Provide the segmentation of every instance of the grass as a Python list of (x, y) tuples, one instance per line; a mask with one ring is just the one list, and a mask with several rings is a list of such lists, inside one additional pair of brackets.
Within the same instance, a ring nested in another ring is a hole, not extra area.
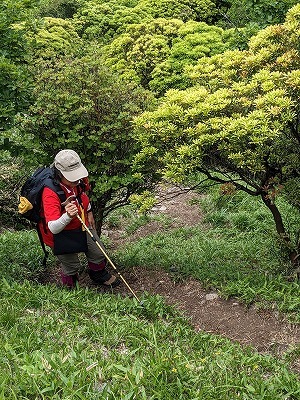
[[(20, 231), (16, 232), (10, 231), (6, 231), (0, 235), (0, 265), (1, 277), (11, 282), (17, 281), (22, 283), (24, 279), (35, 280), (42, 271), (43, 269), (42, 262), (44, 254), (37, 235), (37, 231), (33, 230), (31, 231)], [(47, 264), (50, 268), (54, 263), (54, 257), (50, 251)]]
[(290, 371), (286, 363), (267, 355), (260, 355), (250, 349), (244, 349), (228, 340), (204, 333), (195, 333), (173, 308), (165, 305), (161, 298), (145, 296), (145, 310), (133, 300), (102, 294), (89, 290), (66, 291), (52, 286), (42, 286), (27, 282), (20, 284), (2, 280), (0, 284), (1, 307), (0, 316), (0, 343), (1, 347), (0, 368), (0, 400), (31, 399), (105, 399), (109, 400), (142, 399), (152, 400), (157, 399), (218, 400), (249, 399), (279, 400), (300, 398), (300, 385), (298, 377)]
[[(68, 291), (49, 285), (43, 286), (33, 282), (41, 271), (42, 250), (34, 231), (11, 232), (7, 231), (0, 235), (0, 303), (0, 400), (87, 400), (91, 399), (120, 400), (240, 400), (295, 400), (300, 398), (300, 379), (289, 367), (299, 356), (299, 348), (289, 350), (280, 360), (270, 355), (258, 353), (251, 348), (243, 348), (229, 340), (202, 332), (196, 333), (174, 308), (166, 305), (161, 297), (145, 295), (143, 308), (133, 299), (98, 293), (94, 290), (82, 289)], [(299, 322), (299, 283), (286, 281), (285, 277), (290, 265), (284, 260), (273, 231), (272, 221), (266, 210), (254, 199), (238, 195), (231, 198), (220, 198), (216, 192), (210, 192), (198, 203), (204, 213), (203, 224), (190, 228), (183, 228), (152, 235), (125, 246), (115, 254), (119, 262), (128, 267), (139, 265), (150, 268), (159, 267), (171, 272), (176, 280), (191, 276), (200, 280), (205, 286), (217, 288), (225, 297), (236, 296), (248, 304), (253, 302), (262, 307), (275, 307), (295, 322)], [(129, 235), (152, 219), (132, 216), (128, 210), (119, 217), (115, 215), (111, 223), (115, 226), (126, 223), (125, 234)], [(285, 215), (294, 217), (287, 224), (296, 238), (297, 219), (283, 201)], [(169, 228), (171, 221), (160, 217), (160, 223)], [(55, 259), (50, 257), (50, 268)]]
[[(128, 267), (140, 265), (150, 268), (162, 268), (173, 273), (174, 279), (183, 279), (191, 276), (200, 281), (207, 287), (212, 287), (219, 290), (224, 297), (236, 296), (248, 304), (256, 302), (257, 306), (267, 308), (276, 308), (295, 323), (300, 323), (300, 287), (299, 282), (286, 280), (291, 267), (286, 255), (275, 234), (272, 218), (266, 207), (260, 204), (258, 200), (239, 193), (231, 197), (220, 197), (217, 192), (211, 192), (201, 198), (199, 206), (204, 214), (203, 222), (199, 225), (191, 228), (182, 228), (164, 233), (157, 233), (128, 244), (119, 249), (117, 256), (120, 264)], [(300, 222), (290, 208), (281, 200), (281, 207), (292, 237), (296, 237)]]
[(124, 228), (124, 237), (128, 236), (136, 232), (139, 228), (144, 226), (148, 223), (155, 221), (157, 222), (167, 230), (173, 222), (172, 218), (169, 217), (163, 214), (159, 215), (139, 214), (133, 211), (131, 206), (124, 206), (123, 208), (112, 211), (107, 217), (105, 224), (108, 229), (117, 228)]

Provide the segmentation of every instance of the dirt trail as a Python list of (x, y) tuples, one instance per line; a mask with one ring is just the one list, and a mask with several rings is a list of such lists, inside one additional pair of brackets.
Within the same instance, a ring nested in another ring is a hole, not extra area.
[[(288, 323), (278, 319), (274, 313), (270, 311), (258, 311), (253, 307), (247, 308), (235, 299), (225, 300), (219, 297), (218, 293), (204, 290), (199, 282), (191, 279), (181, 283), (175, 283), (167, 273), (160, 271), (151, 271), (140, 268), (135, 268), (132, 272), (123, 274), (125, 278), (136, 293), (140, 295), (144, 292), (152, 294), (158, 294), (164, 297), (168, 303), (174, 305), (183, 312), (195, 328), (196, 331), (204, 331), (220, 335), (238, 342), (243, 345), (250, 345), (256, 348), (260, 352), (269, 352), (278, 355), (297, 344), (300, 344), (300, 327)], [(124, 288), (115, 288), (114, 292), (123, 293)]]
[[(235, 299), (225, 300), (219, 297), (218, 293), (204, 290), (199, 282), (191, 279), (176, 284), (169, 274), (161, 270), (151, 271), (141, 267), (137, 267), (129, 272), (124, 272), (123, 275), (134, 291), (140, 295), (144, 292), (152, 294), (158, 294), (164, 297), (168, 303), (177, 306), (190, 321), (197, 331), (204, 331), (219, 335), (244, 345), (250, 345), (262, 353), (269, 353), (279, 356), (288, 350), (300, 344), (300, 326), (292, 325), (279, 319), (275, 312), (269, 311), (260, 311), (253, 307), (247, 308)], [(189, 192), (176, 196), (176, 189), (170, 189), (164, 191), (159, 203), (152, 212), (159, 214), (163, 213), (172, 218), (170, 229), (182, 226), (194, 226), (202, 220), (198, 205), (193, 205), (192, 201), (197, 195)], [(129, 238), (124, 239), (120, 230), (110, 230), (105, 232), (116, 247), (130, 241), (165, 229), (155, 220), (140, 228)], [(124, 284), (113, 290), (112, 292), (129, 295)], [(84, 273), (80, 280), (82, 285), (90, 285), (89, 279)], [(293, 364), (294, 370), (300, 373), (300, 357)], [(107, 291), (108, 289), (99, 288), (99, 291)], [(53, 275), (51, 281), (57, 280)]]
[[(137, 267), (129, 273), (123, 273), (131, 286), (136, 292), (141, 294), (145, 291), (152, 294), (158, 294), (164, 297), (169, 304), (176, 305), (190, 321), (197, 331), (205, 331), (223, 336), (244, 345), (252, 346), (262, 353), (266, 352), (279, 355), (291, 348), (300, 344), (300, 326), (296, 326), (280, 320), (276, 312), (272, 311), (260, 311), (252, 307), (247, 308), (236, 299), (225, 300), (219, 297), (218, 293), (204, 290), (199, 282), (191, 279), (176, 284), (169, 274), (160, 270), (152, 271)], [(198, 206), (192, 202), (198, 196), (194, 193), (188, 192), (176, 196), (176, 189), (170, 189), (163, 192), (159, 203), (152, 212), (165, 214), (173, 219), (170, 229), (182, 226), (193, 226), (200, 222), (202, 217)], [(163, 229), (157, 222), (152, 222), (140, 228), (128, 240), (133, 241), (150, 233), (159, 231)], [(125, 244), (120, 231), (109, 231), (108, 234), (115, 245)], [(300, 372), (300, 357), (294, 364), (295, 369)], [(114, 289), (119, 292), (125, 289)]]

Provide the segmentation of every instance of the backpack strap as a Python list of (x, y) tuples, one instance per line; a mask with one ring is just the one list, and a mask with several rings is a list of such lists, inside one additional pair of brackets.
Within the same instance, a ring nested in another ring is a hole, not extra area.
[(47, 260), (49, 253), (46, 249), (45, 244), (43, 241), (42, 235), (38, 224), (36, 224), (36, 227), (38, 235), (40, 242), (42, 248), (44, 253), (44, 257), (42, 263), (42, 264), (45, 270), (46, 266)]
[(44, 187), (47, 187), (54, 191), (58, 196), (60, 200), (61, 203), (65, 201), (66, 199), (66, 195), (65, 193), (58, 182), (56, 180), (52, 179), (47, 179), (45, 183)]

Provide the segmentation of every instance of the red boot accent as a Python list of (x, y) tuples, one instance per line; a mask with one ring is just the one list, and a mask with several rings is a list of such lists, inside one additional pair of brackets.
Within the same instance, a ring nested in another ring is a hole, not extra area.
[(69, 288), (74, 288), (76, 285), (77, 280), (78, 282), (78, 275), (66, 275), (62, 273), (61, 274), (61, 278), (63, 286), (65, 286)]
[(106, 266), (106, 260), (104, 260), (100, 263), (99, 264), (88, 261), (88, 266), (90, 270), (95, 271), (99, 271), (103, 270)]

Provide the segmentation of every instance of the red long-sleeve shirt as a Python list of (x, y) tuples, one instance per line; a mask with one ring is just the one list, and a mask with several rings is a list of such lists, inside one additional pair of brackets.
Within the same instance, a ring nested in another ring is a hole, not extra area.
[[(56, 220), (61, 217), (61, 215), (66, 212), (61, 205), (61, 201), (57, 193), (55, 193), (51, 188), (45, 187), (42, 194), (42, 208), (41, 213), (42, 219), (39, 223), (39, 227), (45, 244), (53, 248), (54, 243), (53, 236), (51, 232), (48, 227), (48, 222)], [(89, 199), (86, 193), (82, 192), (80, 195), (83, 208), (84, 212), (85, 221), (87, 221), (87, 211), (89, 204)], [(78, 187), (70, 188), (64, 185), (61, 185), (62, 190), (65, 192), (67, 198), (73, 195), (78, 195), (79, 190)], [(64, 229), (67, 230), (77, 229), (81, 227), (80, 221), (75, 217), (72, 220)], [(81, 215), (80, 207), (77, 201), (76, 201), (79, 213)]]

